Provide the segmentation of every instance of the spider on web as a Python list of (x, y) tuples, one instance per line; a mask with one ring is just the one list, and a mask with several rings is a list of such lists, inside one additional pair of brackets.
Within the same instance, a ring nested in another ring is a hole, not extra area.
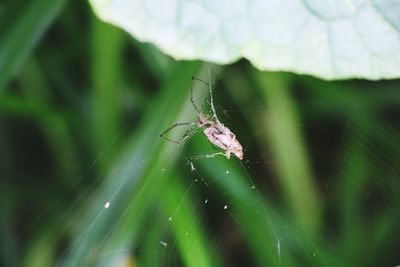
[[(236, 138), (235, 134), (232, 133), (230, 129), (220, 122), (216, 114), (213, 101), (212, 89), (212, 85), (198, 78), (192, 77), (191, 94), (191, 101), (193, 106), (197, 113), (198, 117), (197, 122), (191, 122), (175, 123), (161, 134), (160, 133), (160, 137), (164, 138), (169, 141), (179, 144), (183, 143), (194, 134), (195, 134), (198, 129), (202, 129), (204, 134), (210, 142), (224, 151), (211, 155), (213, 156), (219, 154), (226, 156), (226, 158), (230, 159), (231, 154), (234, 154), (238, 159), (243, 160), (243, 150), (242, 146)], [(194, 80), (201, 82), (205, 84), (209, 87), (210, 95), (211, 117), (204, 114), (200, 108), (195, 104), (193, 94), (193, 82)], [(185, 133), (181, 141), (176, 141), (169, 138), (164, 135), (177, 126), (182, 126), (184, 125), (190, 125), (193, 127)]]

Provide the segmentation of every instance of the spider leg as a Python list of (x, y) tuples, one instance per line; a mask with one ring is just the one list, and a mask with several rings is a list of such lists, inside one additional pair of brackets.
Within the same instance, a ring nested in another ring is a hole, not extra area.
[(227, 157), (227, 155), (225, 153), (221, 152), (216, 152), (218, 153), (214, 153), (202, 155), (195, 156), (190, 158), (190, 159), (197, 160), (207, 158), (212, 158), (219, 155)]
[(203, 83), (209, 87), (210, 87), (210, 84), (207, 82), (196, 77), (192, 77), (192, 81), (194, 81), (195, 80)]
[[(194, 81), (195, 80), (203, 83), (209, 87), (210, 97), (210, 103), (212, 114), (213, 119), (217, 121), (218, 121), (217, 114), (216, 116), (216, 111), (214, 106), (212, 90), (212, 86), (211, 82), (210, 73), (209, 74), (210, 83), (207, 82), (195, 77), (192, 77), (192, 81)], [(195, 105), (196, 110), (199, 111), (197, 107)], [(194, 104), (193, 98), (192, 99), (192, 103)], [(193, 87), (193, 82), (192, 84), (192, 89)], [(193, 96), (193, 94), (191, 95)]]
[(160, 134), (160, 138), (161, 137), (167, 140), (175, 143), (180, 144), (190, 136), (186, 136), (187, 134), (190, 130), (185, 133), (184, 138), (183, 140), (179, 141), (174, 140), (169, 138), (165, 136), (164, 135), (171, 130), (178, 126), (189, 125), (195, 126), (196, 125), (195, 123), (185, 122), (183, 123), (176, 123), (174, 124), (162, 133)]
[(198, 107), (195, 103), (193, 95), (193, 90), (194, 82), (192, 82), (196, 79), (198, 79), (193, 77), (192, 76), (191, 91), (191, 101), (193, 106), (198, 114), (199, 115), (203, 114), (202, 113), (201, 108)]
[(186, 134), (183, 135), (183, 139), (180, 141), (183, 142), (187, 139), (188, 139), (194, 135), (199, 130), (197, 129), (201, 129), (200, 127), (196, 126), (195, 126), (191, 129), (190, 129), (184, 133)]

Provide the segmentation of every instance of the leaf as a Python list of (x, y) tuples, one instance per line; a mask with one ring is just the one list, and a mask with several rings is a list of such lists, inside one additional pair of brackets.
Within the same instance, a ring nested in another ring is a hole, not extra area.
[(43, 35), (62, 9), (66, 1), (64, 0), (37, 0), (27, 3), (25, 9), (21, 12), (20, 16), (16, 16), (12, 21), (7, 21), (9, 24), (5, 33), (2, 32), (2, 36), (0, 36), (0, 92), (4, 91), (5, 87), (10, 79), (20, 68), (40, 40)]
[(375, 79), (400, 77), (400, 2), (393, 0), (349, 0), (331, 1), (309, 0), (285, 0), (279, 1), (267, 0), (205, 1), (151, 0), (147, 1), (131, 0), (89, 0), (96, 14), (103, 20), (122, 28), (141, 41), (153, 43), (166, 53), (177, 59), (198, 59), (225, 64), (235, 61), (242, 57), (246, 58), (260, 70), (280, 70), (313, 75), (327, 79), (360, 78)]

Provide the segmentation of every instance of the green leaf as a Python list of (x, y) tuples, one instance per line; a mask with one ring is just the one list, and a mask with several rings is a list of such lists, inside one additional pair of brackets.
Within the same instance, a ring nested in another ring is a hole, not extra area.
[(1, 22), (3, 23), (10, 23), (0, 37), (0, 92), (3, 91), (9, 80), (19, 69), (54, 19), (59, 13), (66, 0), (35, 0), (25, 7), (21, 14), (11, 21)]
[(327, 79), (336, 79), (357, 77), (371, 79), (391, 78), (400, 77), (400, 60), (399, 56), (400, 52), (400, 3), (393, 0), (367, 1), (363, 0), (345, 1), (292, 0), (278, 1), (266, 0), (248, 1), (189, 1), (166, 0), (162, 1), (89, 0), (98, 16), (105, 21), (121, 27), (141, 41), (153, 43), (166, 53), (177, 59), (199, 59), (226, 64), (244, 57), (261, 70), (281, 70), (314, 75)]

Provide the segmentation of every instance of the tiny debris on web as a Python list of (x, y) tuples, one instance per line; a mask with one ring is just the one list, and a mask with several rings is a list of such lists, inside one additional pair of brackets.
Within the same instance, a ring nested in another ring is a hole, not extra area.
[(192, 162), (189, 162), (190, 168), (191, 168), (191, 172), (195, 171), (196, 170)]

